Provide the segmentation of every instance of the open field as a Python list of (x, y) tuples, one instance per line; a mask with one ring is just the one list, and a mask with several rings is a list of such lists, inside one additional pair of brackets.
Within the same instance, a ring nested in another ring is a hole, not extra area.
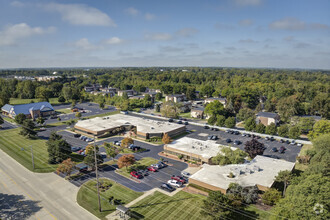
[[(52, 172), (56, 169), (57, 165), (52, 165), (48, 164), (48, 154), (46, 145), (46, 141), (41, 139), (29, 139), (22, 136), (18, 134), (21, 129), (17, 128), (16, 129), (12, 129), (0, 131), (0, 148), (10, 156), (21, 164), (28, 169), (34, 172), (44, 173), (45, 172)], [(32, 145), (33, 147), (35, 168), (33, 171), (32, 163), (30, 147), (28, 147)]]
[[(150, 157), (144, 157), (136, 162), (136, 163), (132, 166), (137, 165), (138, 169), (145, 169), (152, 164), (154, 164), (158, 162), (158, 160)], [(128, 178), (132, 177), (131, 176), (129, 170), (129, 166), (126, 170), (126, 167), (122, 167), (122, 168), (116, 171), (117, 173), (122, 175)]]
[(109, 199), (112, 195), (116, 200), (120, 200), (123, 205), (127, 204), (143, 194), (143, 193), (134, 191), (110, 180), (106, 179), (100, 179), (100, 181), (104, 181), (107, 184), (113, 184), (110, 188), (104, 192), (101, 192), (101, 200), (102, 212), (98, 212), (98, 203), (96, 185), (96, 181), (92, 180), (82, 185), (77, 195), (77, 201), (79, 205), (83, 207), (90, 212), (101, 219), (105, 219), (105, 215), (106, 216), (117, 209), (114, 205), (110, 205)]
[(190, 220), (197, 219), (195, 220), (204, 219), (211, 219), (200, 214), (202, 202), (205, 197), (200, 195), (196, 195), (190, 194), (186, 192), (181, 191), (172, 197), (171, 197), (159, 192), (155, 192), (154, 194), (147, 197), (132, 206), (131, 210), (139, 214), (144, 216), (144, 219), (148, 220), (167, 219), (186, 220)]
[[(39, 100), (37, 99), (26, 99), (14, 98), (10, 98), (10, 103), (11, 105), (26, 104), (33, 102), (31, 101), (35, 102), (39, 102)], [(58, 98), (50, 98), (49, 101), (49, 103), (54, 105), (63, 104), (63, 103), (58, 102)]]

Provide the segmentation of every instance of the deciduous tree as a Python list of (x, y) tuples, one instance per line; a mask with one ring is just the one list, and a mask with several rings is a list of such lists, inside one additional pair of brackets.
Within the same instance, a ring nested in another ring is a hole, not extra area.
[(15, 122), (19, 124), (23, 124), (23, 123), (26, 119), (27, 118), (25, 114), (21, 113), (19, 113), (19, 114), (15, 116)]
[(134, 140), (132, 138), (126, 137), (121, 141), (121, 146), (122, 148), (126, 148), (130, 146), (132, 144), (134, 144)]
[(277, 190), (273, 188), (268, 189), (270, 190), (265, 191), (265, 193), (261, 195), (263, 203), (265, 203), (265, 204), (273, 206), (274, 205), (282, 198), (281, 192), (280, 192)]
[(260, 123), (256, 125), (256, 127), (255, 131), (259, 133), (265, 133), (266, 127), (264, 124)]
[(118, 166), (119, 168), (126, 167), (126, 171), (127, 169), (127, 167), (133, 165), (135, 162), (136, 161), (134, 155), (130, 154), (126, 155), (124, 155), (119, 158), (118, 161)]
[(254, 117), (252, 117), (248, 118), (244, 123), (244, 126), (245, 130), (250, 131), (254, 131), (256, 127), (256, 122)]
[(236, 122), (235, 117), (228, 117), (225, 122), (226, 127), (230, 128), (234, 128), (236, 124)]
[(171, 140), (170, 136), (166, 133), (165, 133), (162, 139), (163, 144), (168, 144), (172, 141)]
[(283, 197), (285, 194), (285, 192), (288, 185), (293, 176), (292, 177), (291, 171), (285, 170), (284, 171), (280, 171), (276, 177), (275, 178), (276, 181), (279, 182), (283, 182), (284, 186), (283, 191)]
[(37, 133), (34, 129), (35, 129), (35, 125), (33, 121), (29, 119), (25, 119), (27, 120), (24, 120), (22, 126), (21, 125), (21, 130), (19, 134), (24, 135), (22, 136), (27, 136), (29, 138), (35, 137)]
[(58, 167), (56, 171), (58, 173), (56, 174), (62, 173), (66, 174), (65, 175), (70, 177), (71, 174), (74, 168), (75, 164), (76, 163), (72, 161), (71, 158), (69, 158), (63, 161), (62, 162)]
[(252, 159), (258, 155), (263, 155), (263, 153), (266, 148), (265, 148), (263, 143), (261, 143), (255, 139), (253, 139), (251, 140), (246, 142), (244, 148), (245, 150)]
[(277, 127), (276, 127), (275, 123), (271, 123), (270, 125), (266, 126), (266, 128), (265, 133), (271, 135), (276, 135), (277, 131)]
[(329, 134), (330, 132), (330, 121), (328, 120), (321, 120), (317, 122), (316, 122), (313, 127), (313, 130), (309, 132), (308, 137), (311, 139), (313, 139), (321, 135), (325, 134)]
[(289, 128), (287, 124), (284, 124), (280, 126), (277, 128), (278, 135), (282, 137), (286, 137), (288, 136)]
[(219, 191), (212, 191), (211, 193), (210, 191), (208, 198), (203, 201), (202, 209), (201, 211), (201, 215), (210, 217), (217, 220), (231, 218), (233, 213), (231, 211), (233, 207), (232, 202), (227, 196), (223, 194)]

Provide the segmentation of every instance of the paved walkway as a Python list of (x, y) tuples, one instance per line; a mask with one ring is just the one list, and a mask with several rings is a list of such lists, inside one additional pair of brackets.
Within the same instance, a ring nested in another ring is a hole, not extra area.
[[(160, 189), (158, 188), (154, 188), (146, 192), (142, 195), (129, 203), (126, 205), (124, 206), (128, 208), (133, 206), (135, 204), (147, 197), (153, 194), (157, 191), (172, 197), (173, 196), (177, 193), (181, 191), (184, 188), (179, 188), (172, 192), (171, 193)], [(112, 220), (116, 219), (120, 219), (119, 215), (120, 215), (119, 211), (116, 211), (106, 216), (107, 219)]]
[(43, 220), (56, 219), (85, 220), (97, 219), (96, 217), (77, 204), (76, 198), (79, 188), (57, 175), (53, 173), (34, 173), (28, 170), (13, 159), (1, 150), (0, 151), (0, 218), (5, 219), (39, 219)]

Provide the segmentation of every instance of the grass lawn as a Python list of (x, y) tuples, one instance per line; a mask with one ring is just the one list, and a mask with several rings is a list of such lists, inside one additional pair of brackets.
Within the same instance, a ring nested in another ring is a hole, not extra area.
[(179, 117), (192, 119), (195, 119), (191, 117), (191, 112), (186, 112), (188, 113), (181, 113), (180, 112)]
[(128, 188), (107, 179), (100, 179), (100, 181), (104, 181), (105, 184), (113, 184), (107, 191), (101, 192), (101, 206), (104, 211), (100, 212), (98, 210), (98, 203), (96, 185), (96, 181), (94, 180), (89, 181), (83, 185), (81, 187), (77, 195), (77, 200), (78, 204), (96, 216), (101, 219), (106, 219), (105, 217), (112, 212), (116, 210), (116, 208), (114, 205), (110, 205), (109, 200), (111, 196), (118, 200), (121, 200), (122, 204), (124, 205), (132, 201), (142, 195), (143, 193), (134, 191)]
[(172, 197), (171, 197), (159, 192), (155, 192), (154, 194), (147, 197), (132, 206), (130, 209), (138, 214), (143, 215), (146, 220), (166, 219), (187, 220), (191, 220), (195, 219), (197, 220), (201, 219), (206, 220), (210, 218), (200, 215), (202, 200), (207, 197), (199, 195), (190, 194), (186, 192), (181, 191)]
[[(17, 129), (12, 129), (0, 131), (0, 148), (10, 156), (22, 165), (28, 169), (34, 172), (41, 173), (51, 172), (55, 171), (58, 165), (54, 165), (48, 164), (48, 155), (46, 143), (46, 140), (40, 139), (29, 139), (23, 136), (19, 135), (20, 128), (15, 128)], [(73, 153), (71, 156), (72, 160), (78, 163), (82, 161), (84, 157), (80, 155)], [(33, 170), (31, 155), (30, 147), (29, 146), (33, 145), (33, 149), (35, 169)]]
[[(249, 212), (245, 214), (251, 216), (255, 216), (257, 220), (258, 219), (266, 220), (270, 218), (271, 214), (270, 215), (271, 210), (266, 211), (258, 209), (255, 205), (249, 205), (249, 206), (245, 208), (244, 212)], [(242, 219), (245, 217), (241, 215), (242, 216), (237, 216), (236, 220), (237, 219)]]
[[(10, 98), (10, 104), (15, 105), (22, 104), (26, 104), (31, 103), (31, 101), (35, 102), (39, 102), (39, 100), (37, 99), (26, 99), (14, 98)], [(58, 98), (50, 98), (49, 101), (49, 103), (54, 105), (63, 104), (59, 102), (58, 103)]]
[(16, 123), (14, 119), (7, 117), (2, 117), (4, 120), (12, 123)]
[[(307, 151), (308, 150), (309, 150), (313, 148), (313, 145), (307, 144), (303, 145), (303, 146), (299, 154), (299, 156), (305, 156)], [(304, 171), (308, 168), (308, 165), (306, 164), (302, 164), (298, 162), (296, 162), (295, 169), (295, 170)]]
[[(159, 160), (149, 157), (145, 157), (137, 161), (135, 165), (137, 165), (137, 168), (140, 169), (144, 169), (152, 164), (154, 164), (158, 162)], [(126, 167), (122, 167), (122, 168), (116, 171), (117, 173), (122, 175), (128, 178), (132, 177), (130, 176), (129, 167), (128, 167), (126, 171)]]
[[(52, 172), (56, 169), (57, 165), (52, 165), (48, 164), (48, 154), (46, 145), (46, 141), (41, 139), (29, 139), (22, 136), (18, 134), (21, 128), (15, 128), (17, 129), (12, 129), (0, 131), (0, 148), (10, 156), (18, 162), (28, 169), (32, 171), (41, 173), (46, 172)], [(30, 147), (31, 144), (33, 147), (35, 168), (33, 171)]]
[(63, 109), (59, 109), (55, 111), (60, 114), (65, 114), (72, 113), (70, 108), (65, 108)]

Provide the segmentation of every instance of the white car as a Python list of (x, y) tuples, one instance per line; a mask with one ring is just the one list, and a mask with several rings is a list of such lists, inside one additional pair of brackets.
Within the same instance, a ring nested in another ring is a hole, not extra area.
[(182, 183), (175, 180), (169, 180), (167, 183), (172, 186), (177, 187), (178, 187), (178, 188), (182, 186)]

